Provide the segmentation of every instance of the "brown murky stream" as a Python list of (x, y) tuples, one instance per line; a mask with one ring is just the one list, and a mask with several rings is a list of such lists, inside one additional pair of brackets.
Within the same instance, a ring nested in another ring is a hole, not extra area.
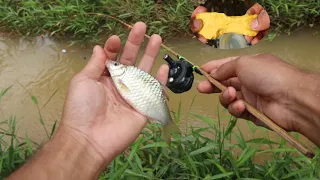
[[(61, 113), (68, 84), (73, 75), (82, 69), (90, 57), (92, 48), (85, 49), (81, 47), (68, 47), (67, 43), (56, 42), (48, 38), (42, 39), (38, 37), (29, 39), (0, 37), (0, 90), (12, 85), (14, 85), (1, 100), (0, 105), (0, 115), (1, 119), (8, 119), (11, 115), (15, 115), (18, 122), (19, 133), (23, 137), (27, 131), (30, 138), (35, 141), (41, 141), (46, 139), (45, 133), (39, 122), (39, 114), (29, 95), (19, 82), (32, 94), (37, 97), (43, 118), (46, 126), (50, 129), (55, 120), (60, 120)], [(201, 43), (195, 38), (172, 40), (165, 43), (176, 51), (199, 65), (211, 60), (232, 56), (260, 53), (271, 53), (280, 57), (287, 61), (304, 69), (311, 71), (320, 72), (320, 36), (313, 36), (312, 34), (317, 31), (319, 32), (320, 28), (315, 28), (311, 30), (306, 29), (289, 36), (285, 35), (278, 37), (272, 42), (264, 41), (250, 48), (234, 50), (224, 50), (214, 49)], [(190, 112), (217, 119), (217, 107), (219, 107), (223, 123), (227, 125), (230, 115), (220, 106), (217, 95), (211, 95), (199, 94), (196, 88), (197, 83), (204, 78), (197, 75), (195, 84), (191, 91), (181, 95), (177, 95), (170, 92), (170, 99), (169, 104), (172, 110), (177, 110), (181, 99), (182, 103), (182, 117), (188, 112), (190, 104), (194, 96), (197, 95)], [(247, 139), (266, 135), (266, 132), (275, 142), (281, 139), (274, 133), (258, 129), (253, 135), (250, 130), (246, 121), (240, 120), (237, 125)], [(161, 51), (157, 59), (153, 74), (156, 70), (165, 61), (161, 59), (166, 51)], [(188, 122), (196, 126), (204, 126), (198, 119), (190, 117)], [(58, 88), (58, 91), (44, 108), (43, 106), (50, 97)], [(186, 122), (182, 120), (181, 125), (183, 129)], [(303, 143), (311, 145), (311, 143), (304, 139)], [(61, 53), (62, 49), (66, 49), (67, 53)]]

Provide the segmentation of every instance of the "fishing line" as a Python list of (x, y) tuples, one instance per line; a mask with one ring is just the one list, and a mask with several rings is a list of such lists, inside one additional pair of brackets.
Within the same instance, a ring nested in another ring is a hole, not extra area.
[[(308, 149), (299, 142), (286, 131), (276, 124), (268, 117), (262, 113), (254, 107), (242, 99), (245, 105), (247, 111), (249, 112), (255, 117), (260, 120), (268, 127), (290, 143), (290, 144), (307, 157), (312, 158), (316, 155), (312, 151)], [(189, 66), (186, 63), (186, 68), (192, 67), (190, 68), (200, 75), (204, 75), (206, 79), (220, 90), (223, 91), (227, 89), (228, 88), (212, 77), (206, 72), (197, 66), (186, 58), (182, 56), (165, 45), (161, 43), (161, 46), (174, 55), (178, 58), (180, 63), (188, 62)], [(86, 13), (89, 15), (95, 15), (99, 16), (108, 17), (117, 21), (129, 28), (131, 29), (134, 27), (130, 25), (115, 17), (106, 14), (98, 13)], [(177, 89), (174, 88), (176, 87), (172, 87), (173, 91), (173, 93), (176, 89), (176, 93), (181, 93), (181, 90)], [(150, 36), (146, 35), (144, 36), (150, 39)], [(190, 83), (192, 81), (193, 83), (193, 79), (190, 79)]]

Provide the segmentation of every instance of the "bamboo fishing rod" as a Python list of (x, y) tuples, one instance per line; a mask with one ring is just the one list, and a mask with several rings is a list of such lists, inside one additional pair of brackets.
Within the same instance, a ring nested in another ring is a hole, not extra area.
[[(315, 153), (308, 149), (299, 142), (294, 138), (286, 131), (276, 124), (272, 120), (257, 109), (248, 103), (244, 100), (243, 100), (246, 110), (252, 114), (255, 117), (260, 120), (268, 127), (272, 130), (276, 132), (277, 134), (286, 140), (299, 151), (307, 157), (309, 158), (313, 158)], [(184, 59), (187, 61), (199, 70), (206, 78), (206, 79), (220, 90), (223, 91), (227, 89), (228, 88), (212, 77), (206, 72), (184, 57)], [(109, 15), (98, 13), (88, 13), (88, 14), (101, 16), (105, 16), (115, 20), (119, 22), (127, 27), (131, 29), (134, 27), (130, 25), (115, 17)], [(162, 43), (161, 42), (161, 46), (168, 51), (174, 55), (177, 56), (183, 57), (179, 54), (168, 47)], [(145, 33), (145, 37), (149, 38), (151, 37), (146, 34)]]

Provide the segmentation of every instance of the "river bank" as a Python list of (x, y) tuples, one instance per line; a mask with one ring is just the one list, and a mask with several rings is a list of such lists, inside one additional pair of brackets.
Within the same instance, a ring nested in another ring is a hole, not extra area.
[[(319, 50), (320, 35), (319, 19), (320, 5), (319, 0), (286, 1), (270, 0), (259, 0), (271, 17), (272, 28), (269, 38), (274, 41), (263, 41), (249, 48), (233, 50), (219, 50), (211, 48), (192, 38), (189, 28), (189, 18), (198, 2), (193, 0), (173, 0), (160, 2), (139, 0), (129, 1), (125, 4), (116, 0), (80, 1), (75, 0), (63, 1), (42, 0), (44, 1), (24, 0), (16, 1), (2, 0), (0, 4), (0, 52), (0, 77), (3, 81), (0, 85), (0, 178), (4, 178), (27, 161), (52, 135), (60, 120), (62, 108), (69, 82), (73, 75), (81, 70), (90, 58), (93, 44), (102, 44), (110, 34), (118, 34), (124, 41), (129, 31), (124, 26), (109, 19), (87, 14), (92, 12), (111, 14), (131, 24), (141, 20), (148, 25), (148, 34), (156, 33), (161, 35), (168, 46), (199, 65), (203, 64), (211, 60), (232, 56), (260, 53), (271, 53), (305, 70), (315, 72), (320, 72), (320, 54)], [(127, 152), (117, 157), (101, 176), (100, 179), (139, 179), (238, 179), (242, 178), (265, 179), (320, 179), (320, 150), (302, 136), (292, 133), (300, 141), (316, 151), (316, 158), (307, 159), (274, 133), (256, 126), (241, 119), (235, 120), (219, 103), (217, 94), (207, 95), (199, 94), (196, 89), (196, 85), (203, 77), (196, 76), (195, 85), (188, 93), (177, 95), (169, 91), (170, 99), (169, 106), (184, 135), (175, 137), (170, 148), (162, 140), (160, 128), (157, 124), (149, 124), (135, 143), (130, 146)], [(152, 75), (164, 62), (162, 58), (166, 52), (162, 50), (158, 56)], [(273, 39), (278, 32), (282, 34)]]
[[(97, 13), (108, 14), (117, 17), (131, 25), (138, 21), (144, 21), (148, 26), (148, 34), (160, 34), (164, 39), (177, 36), (181, 37), (184, 36), (192, 37), (189, 25), (190, 17), (195, 7), (199, 5), (201, 1), (189, 0), (158, 1), (146, 1), (140, 0), (121, 2), (116, 0), (106, 1), (102, 0), (94, 1), (82, 1), (80, 4), (78, 0), (60, 1), (53, 1), (45, 0), (40, 2), (32, 0), (10, 1), (5, 0), (0, 2), (0, 31), (20, 35), (39, 35), (43, 34), (60, 38), (70, 38), (77, 42), (85, 42), (103, 43), (103, 38), (113, 34), (117, 34), (121, 36), (127, 34), (128, 29), (122, 25), (108, 18), (90, 14), (91, 13)], [(298, 29), (308, 27), (312, 27), (320, 24), (320, 5), (319, 0), (285, 1), (270, 0), (257, 0), (261, 5), (266, 8), (271, 20), (271, 27), (268, 38), (272, 39), (279, 33), (291, 33)]]
[[(176, 137), (172, 147), (167, 147), (163, 141), (159, 127), (155, 124), (149, 124), (135, 143), (130, 146), (128, 152), (117, 157), (101, 176), (101, 180), (119, 176), (132, 179), (164, 179), (181, 178), (188, 179), (219, 178), (223, 179), (244, 178), (268, 179), (273, 178), (299, 179), (304, 178), (319, 179), (320, 176), (319, 149), (303, 137), (293, 133), (301, 142), (317, 152), (317, 156), (311, 160), (304, 157), (274, 133), (255, 126), (239, 118), (236, 122), (219, 103), (217, 95), (209, 95), (199, 94), (196, 89), (196, 85), (203, 77), (196, 76), (194, 87), (187, 93), (180, 95), (173, 94), (169, 91), (170, 100), (169, 104), (170, 108), (175, 113), (176, 120), (184, 133), (182, 137)], [(83, 68), (91, 54), (92, 46), (85, 48), (76, 45), (69, 47), (69, 42), (48, 37), (11, 37), (5, 36), (0, 38), (0, 78), (6, 81), (0, 84), (0, 89), (4, 90), (12, 85), (8, 91), (2, 91), (0, 98), (1, 120), (1, 134), (4, 135), (0, 138), (1, 150), (1, 177), (5, 177), (25, 162), (29, 157), (35, 153), (48, 138), (59, 123), (62, 108), (69, 82), (72, 76)], [(203, 44), (196, 39), (184, 38), (167, 40), (167, 45), (199, 65), (203, 64), (211, 60), (232, 56), (260, 53), (271, 53), (280, 57), (286, 61), (308, 71), (320, 72), (320, 55), (318, 50), (320, 37), (312, 35), (319, 31), (320, 26), (299, 31), (290, 36), (283, 34), (271, 42), (264, 41), (250, 48), (231, 50), (217, 50)], [(165, 62), (161, 59), (167, 51), (161, 51), (155, 63), (155, 67), (152, 74)], [(42, 115), (40, 120), (39, 111)]]

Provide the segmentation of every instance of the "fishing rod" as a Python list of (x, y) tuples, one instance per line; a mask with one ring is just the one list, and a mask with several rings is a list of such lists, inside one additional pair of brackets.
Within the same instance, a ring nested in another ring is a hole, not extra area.
[[(175, 93), (182, 93), (188, 91), (192, 86), (194, 78), (192, 72), (195, 72), (200, 75), (205, 77), (206, 79), (220, 90), (223, 91), (228, 88), (212, 77), (206, 72), (187, 59), (171, 49), (162, 43), (161, 42), (161, 46), (174, 55), (178, 58), (178, 61), (174, 61), (169, 55), (165, 55), (164, 58), (168, 63), (170, 69), (169, 71), (169, 75), (167, 87)], [(280, 136), (286, 140), (299, 151), (307, 157), (312, 158), (315, 156), (313, 152), (304, 146), (294, 138), (286, 131), (276, 124), (272, 120), (257, 109), (244, 100), (243, 100), (246, 110), (252, 114), (255, 117), (260, 120), (268, 127), (275, 132)], [(117, 21), (122, 24), (131, 29), (134, 27), (128, 24), (117, 18), (106, 14), (98, 13), (87, 13), (90, 15), (94, 15), (108, 17)], [(151, 38), (146, 33), (144, 37)]]

